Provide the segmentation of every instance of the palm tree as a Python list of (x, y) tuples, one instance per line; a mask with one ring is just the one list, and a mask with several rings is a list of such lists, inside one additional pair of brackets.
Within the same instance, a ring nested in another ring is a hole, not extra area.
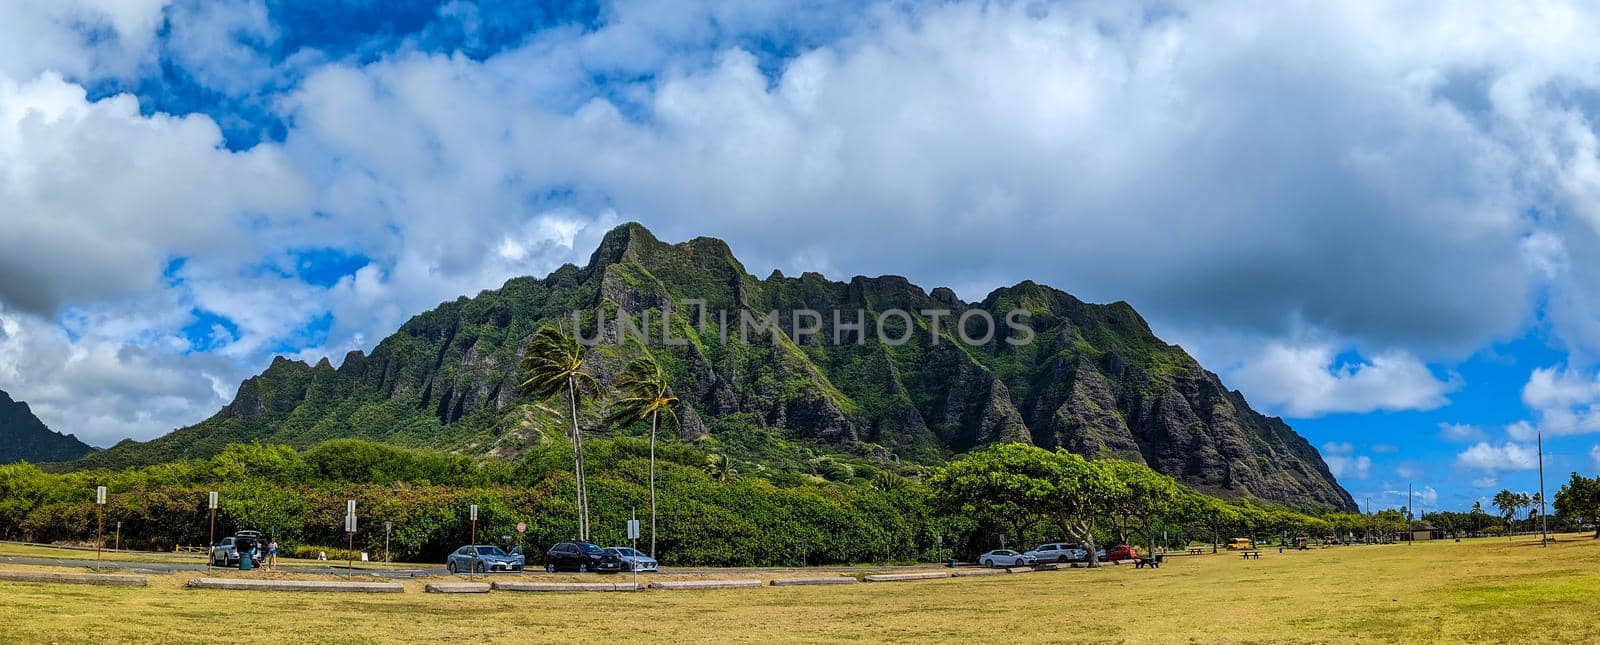
[(1493, 505), (1499, 510), (1506, 527), (1506, 532), (1509, 540), (1511, 537), (1511, 524), (1516, 511), (1520, 506), (1520, 501), (1518, 495), (1504, 488), (1491, 499)]
[(608, 425), (627, 425), (649, 417), (650, 423), (649, 451), (650, 537), (650, 557), (656, 557), (656, 535), (657, 515), (655, 470), (656, 466), (655, 448), (661, 413), (665, 412), (676, 426), (677, 418), (673, 408), (678, 405), (679, 399), (671, 394), (669, 382), (659, 363), (647, 351), (638, 358), (630, 362), (615, 380), (614, 385), (619, 395), (608, 418)]
[(731, 458), (725, 454), (713, 454), (707, 456), (706, 472), (715, 480), (721, 482), (727, 482), (733, 477), (737, 475), (737, 471)]
[(589, 512), (583, 461), (582, 437), (578, 417), (578, 409), (581, 392), (596, 387), (593, 377), (583, 370), (585, 347), (555, 325), (545, 325), (535, 332), (527, 353), (521, 364), (525, 378), (519, 386), (519, 391), (540, 401), (546, 401), (565, 392), (568, 398), (577, 488), (578, 521), (579, 539), (587, 541), (589, 537)]

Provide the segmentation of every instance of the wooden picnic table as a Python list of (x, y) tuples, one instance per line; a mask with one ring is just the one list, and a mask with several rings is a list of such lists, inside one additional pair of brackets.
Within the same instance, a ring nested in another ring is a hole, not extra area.
[(1203, 553), (1203, 548), (1192, 547), (1188, 549), (1188, 555), (1199, 555)]
[(1259, 550), (1249, 550), (1241, 552), (1241, 559), (1260, 559), (1261, 553)]

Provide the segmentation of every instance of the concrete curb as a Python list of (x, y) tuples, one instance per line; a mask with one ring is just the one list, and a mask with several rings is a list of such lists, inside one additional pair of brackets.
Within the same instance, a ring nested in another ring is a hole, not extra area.
[(762, 587), (764, 581), (756, 579), (728, 579), (726, 580), (660, 581), (653, 582), (648, 586), (652, 589), (673, 590), (743, 588)]
[(396, 583), (266, 580), (214, 578), (189, 579), (187, 586), (191, 588), (208, 589), (277, 591), (300, 592), (344, 592), (367, 593), (404, 593), (404, 585)]
[(946, 578), (949, 575), (944, 572), (927, 572), (925, 573), (914, 573), (884, 574), (868, 575), (863, 578), (866, 582), (886, 582), (918, 580)]
[(1030, 573), (1036, 570), (1032, 567), (1011, 567), (1004, 570), (1010, 573)]
[(964, 577), (981, 576), (1000, 575), (1009, 573), (1008, 569), (964, 569), (951, 572), (951, 577)]
[(838, 585), (843, 585), (858, 584), (856, 577), (836, 576), (834, 577), (802, 578), (787, 578), (771, 579), (770, 584), (775, 587), (786, 586)]
[(493, 583), (493, 589), (499, 591), (534, 592), (574, 592), (597, 591), (633, 591), (633, 586), (628, 583), (582, 583), (497, 581)]
[(491, 584), (487, 583), (428, 583), (425, 587), (425, 591), (429, 593), (444, 593), (448, 594), (465, 593), (489, 593), (491, 590)]
[(36, 583), (79, 584), (105, 586), (132, 586), (143, 587), (148, 586), (146, 577), (141, 575), (97, 574), (88, 574), (22, 571), (0, 571), (0, 581)]

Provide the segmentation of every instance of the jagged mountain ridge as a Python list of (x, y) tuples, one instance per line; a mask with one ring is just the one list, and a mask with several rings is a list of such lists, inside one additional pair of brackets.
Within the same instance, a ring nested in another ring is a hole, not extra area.
[[(700, 238), (677, 244), (664, 244), (636, 223), (610, 231), (585, 267), (566, 265), (545, 278), (515, 277), (499, 289), (456, 299), (412, 318), (368, 354), (351, 352), (336, 370), (326, 359), (314, 366), (279, 358), (263, 374), (244, 381), (233, 403), (202, 423), (145, 443), (125, 442), (85, 461), (83, 465), (128, 465), (215, 454), (230, 442), (260, 440), (304, 446), (332, 437), (359, 437), (510, 457), (558, 423), (557, 411), (527, 404), (515, 395), (518, 364), (536, 327), (586, 311), (584, 334), (595, 334), (595, 311), (606, 313), (605, 338), (616, 339), (615, 310), (634, 314), (671, 304), (674, 336), (688, 338), (687, 345), (648, 347), (667, 367), (684, 405), (681, 436), (729, 439), (766, 432), (884, 461), (934, 463), (988, 442), (1017, 441), (1139, 461), (1206, 491), (1309, 506), (1355, 508), (1314, 448), (1279, 419), (1263, 417), (1179, 347), (1161, 342), (1128, 304), (1094, 305), (1031, 281), (996, 290), (979, 303), (963, 303), (949, 288), (926, 291), (895, 275), (833, 282), (819, 275), (753, 277), (720, 239)], [(715, 323), (701, 332), (681, 300), (702, 298), (710, 311), (789, 312), (799, 308), (825, 312), (821, 333), (797, 345), (786, 314), (777, 342), (720, 343)], [(907, 344), (834, 344), (830, 311), (879, 313), (888, 310), (950, 309), (935, 343), (920, 316)], [(972, 307), (988, 311), (998, 323), (1014, 307), (1031, 311), (1032, 344), (1008, 345), (1003, 322), (989, 345), (969, 346), (956, 341), (954, 318)], [(593, 353), (590, 365), (604, 383), (638, 349), (605, 343)], [(596, 415), (585, 422), (601, 433)]]
[(71, 434), (62, 434), (51, 430), (35, 416), (27, 403), (13, 400), (7, 392), (0, 390), (0, 464), (28, 461), (34, 463), (73, 461), (92, 453), (96, 450)]

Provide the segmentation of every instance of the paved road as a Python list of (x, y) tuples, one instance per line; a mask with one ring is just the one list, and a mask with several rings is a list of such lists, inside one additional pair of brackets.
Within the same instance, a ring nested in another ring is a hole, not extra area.
[[(32, 557), (28, 556), (0, 556), (0, 563), (64, 567), (99, 568), (155, 573), (203, 572), (211, 569), (202, 563), (168, 563), (129, 561), (106, 558), (99, 562), (89, 559)], [(875, 572), (923, 569), (938, 565), (896, 565), (892, 566), (728, 568), (663, 568), (662, 573), (681, 574), (728, 574), (741, 575), (806, 572), (814, 573), (835, 572)], [(370, 569), (354, 566), (355, 575), (400, 578), (448, 575), (444, 567), (421, 567), (410, 569)], [(325, 567), (283, 566), (278, 570), (298, 573), (343, 575), (349, 571), (345, 566), (330, 566)], [(534, 568), (520, 575), (537, 576), (548, 575), (542, 569)]]
[[(123, 561), (108, 559), (98, 562), (94, 560), (19, 556), (0, 556), (0, 563), (64, 567), (101, 568), (153, 573), (204, 572), (212, 569), (202, 563), (170, 563)], [(353, 568), (357, 575), (399, 578), (447, 574), (443, 567), (396, 570), (392, 569), (364, 569), (358, 566)], [(344, 566), (317, 567), (293, 566), (279, 568), (279, 570), (299, 573), (344, 575), (348, 570)]]

